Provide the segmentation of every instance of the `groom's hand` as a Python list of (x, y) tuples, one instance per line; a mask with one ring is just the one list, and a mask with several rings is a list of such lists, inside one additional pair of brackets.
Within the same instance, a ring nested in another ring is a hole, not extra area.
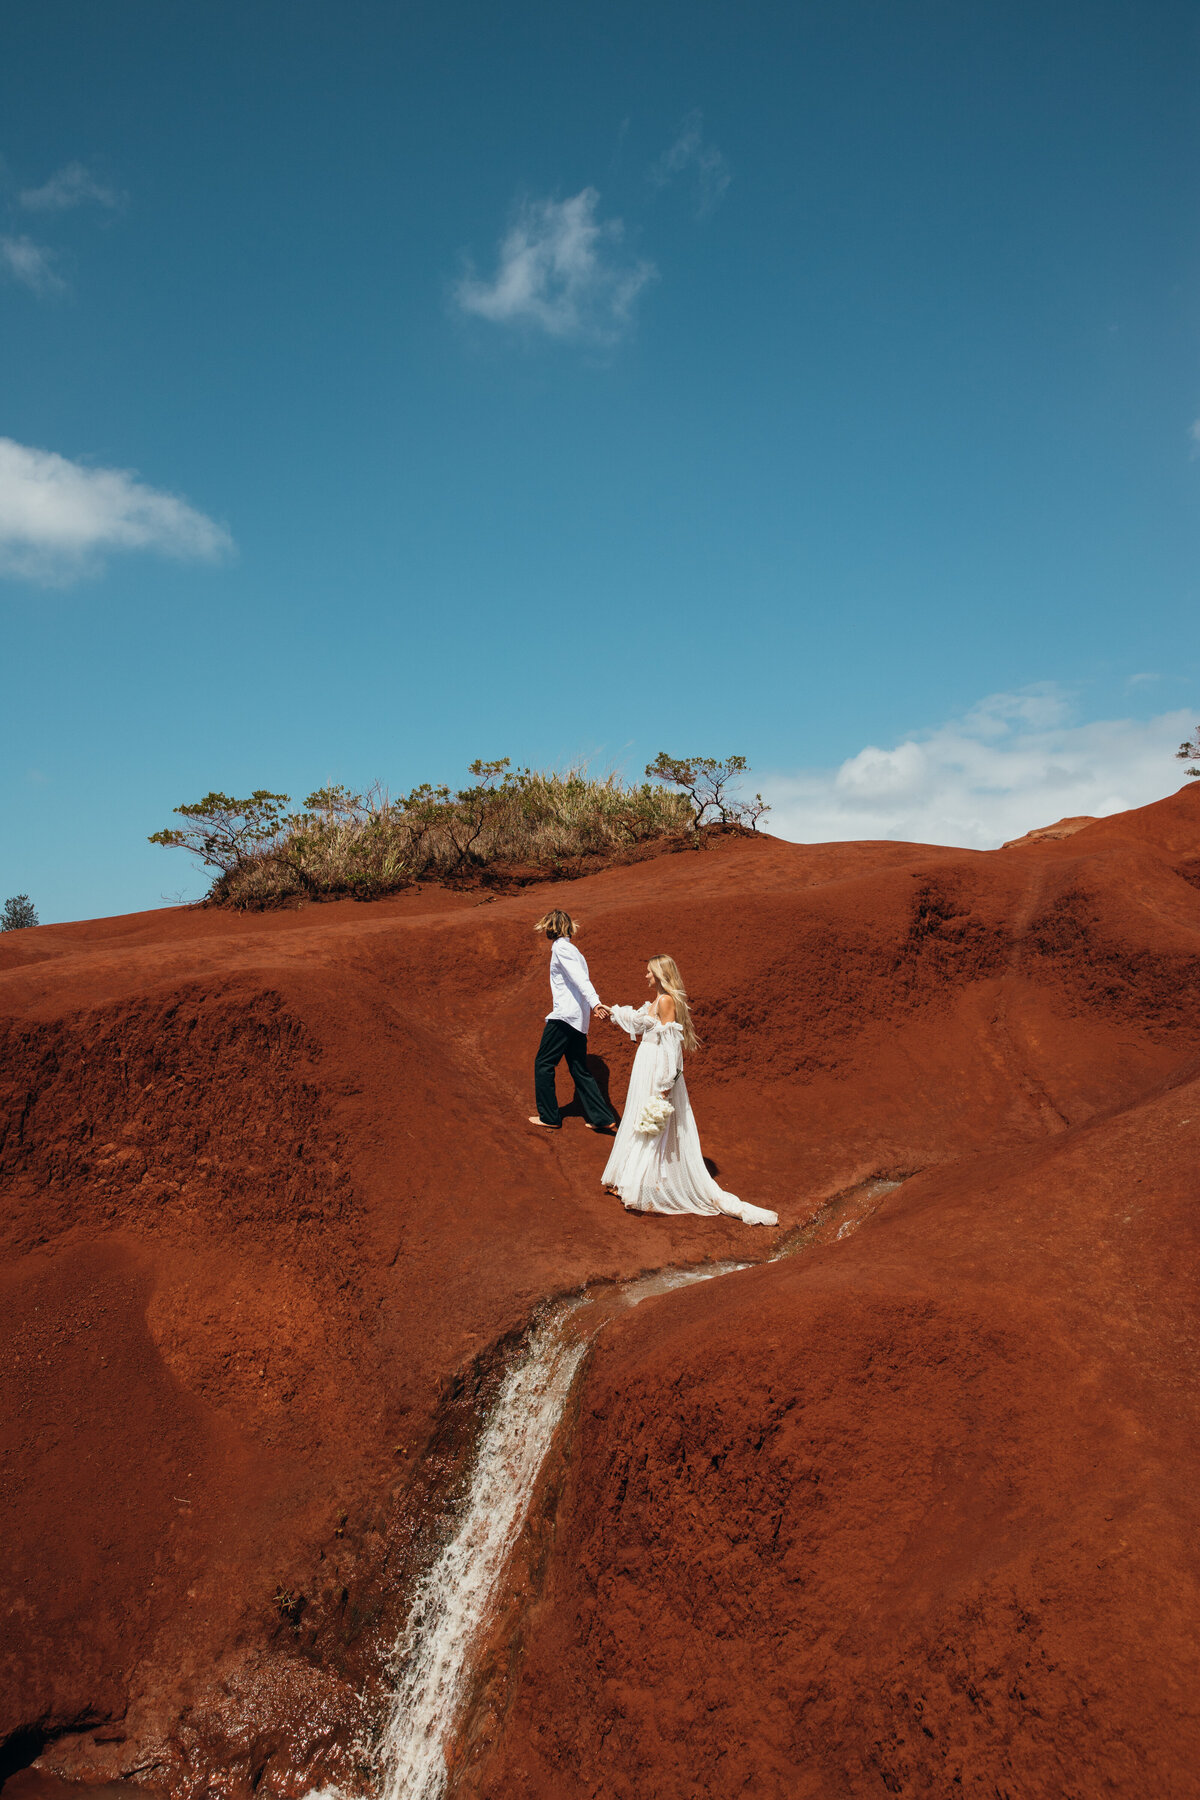
[(597, 1004), (593, 1009), (595, 1016), (601, 1019), (608, 1019), (610, 1015), (610, 1009), (606, 1006), (602, 1004)]

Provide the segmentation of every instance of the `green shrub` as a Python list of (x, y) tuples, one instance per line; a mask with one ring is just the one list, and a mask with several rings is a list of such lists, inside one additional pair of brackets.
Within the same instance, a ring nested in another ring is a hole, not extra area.
[[(1200, 726), (1198, 726), (1194, 738), (1183, 742), (1175, 755), (1182, 760), (1200, 759)], [(1190, 777), (1200, 777), (1200, 766), (1191, 766), (1184, 772)]]

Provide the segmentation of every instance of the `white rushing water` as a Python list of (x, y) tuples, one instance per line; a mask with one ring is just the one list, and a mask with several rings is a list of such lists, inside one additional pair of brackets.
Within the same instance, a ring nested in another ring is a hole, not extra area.
[[(396, 1652), (397, 1686), (379, 1750), (383, 1800), (439, 1800), (447, 1783), (447, 1756), (468, 1696), (474, 1654), (530, 1506), (538, 1478), (590, 1342), (612, 1314), (613, 1307), (585, 1297), (566, 1302), (533, 1330), (516, 1362), (504, 1378), (475, 1454), (463, 1513), (455, 1533), (420, 1582)], [(617, 1305), (626, 1305), (745, 1266), (725, 1263), (689, 1270), (669, 1270), (629, 1284), (616, 1294)]]

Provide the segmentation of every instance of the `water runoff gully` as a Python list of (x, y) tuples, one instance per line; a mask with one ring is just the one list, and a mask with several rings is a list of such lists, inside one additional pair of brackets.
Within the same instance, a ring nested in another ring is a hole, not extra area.
[[(535, 1322), (501, 1384), (477, 1445), (457, 1526), (437, 1558), (418, 1580), (409, 1615), (394, 1652), (395, 1686), (382, 1736), (375, 1752), (380, 1800), (441, 1800), (448, 1782), (448, 1759), (469, 1704), (477, 1652), (494, 1610), (543, 1468), (590, 1345), (613, 1317), (647, 1299), (756, 1265), (730, 1261), (662, 1271), (561, 1301)], [(810, 1223), (788, 1234), (770, 1258), (771, 1262), (844, 1237), (859, 1225), (901, 1181), (880, 1176), (828, 1199)]]
[(588, 1348), (610, 1318), (646, 1299), (753, 1265), (725, 1262), (660, 1272), (559, 1303), (535, 1325), (502, 1382), (478, 1443), (458, 1528), (419, 1582), (395, 1655), (397, 1678), (386, 1725), (376, 1753), (381, 1773), (381, 1800), (440, 1800), (447, 1783), (447, 1758), (469, 1698), (475, 1653), (499, 1593), (541, 1472)]

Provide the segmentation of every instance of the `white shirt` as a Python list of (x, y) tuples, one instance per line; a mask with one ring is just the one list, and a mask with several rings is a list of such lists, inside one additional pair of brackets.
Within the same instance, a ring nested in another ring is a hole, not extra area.
[(546, 1019), (561, 1021), (586, 1034), (588, 1030), (592, 1008), (600, 1003), (598, 994), (591, 982), (585, 958), (568, 938), (560, 937), (553, 941), (550, 962), (550, 981), (553, 1005)]

